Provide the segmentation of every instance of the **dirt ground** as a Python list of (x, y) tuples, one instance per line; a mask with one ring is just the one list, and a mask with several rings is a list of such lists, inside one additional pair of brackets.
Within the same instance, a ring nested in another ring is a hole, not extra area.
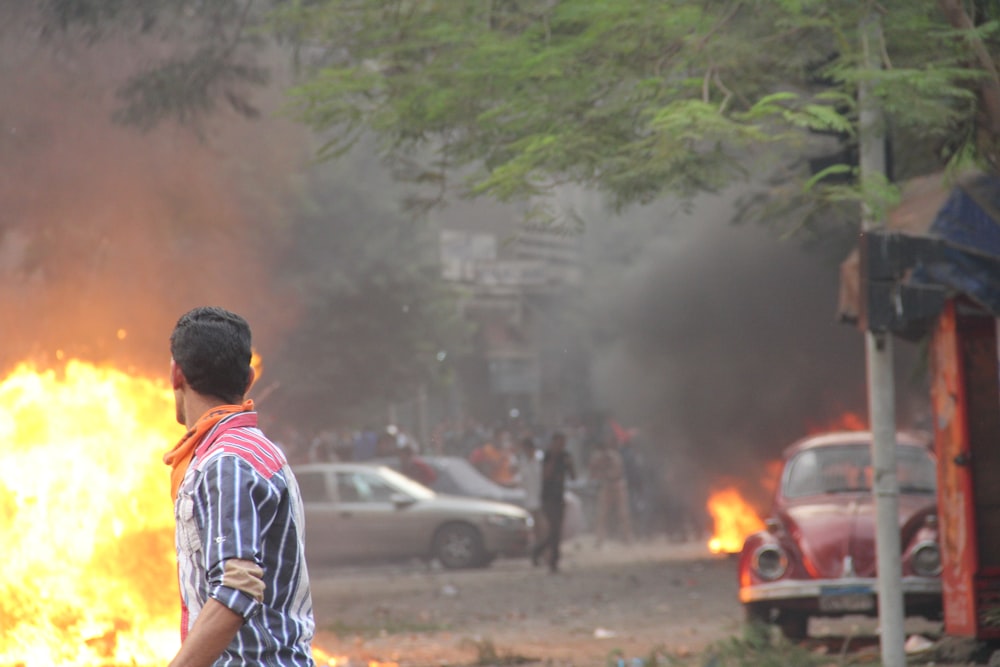
[[(497, 561), (486, 570), (447, 571), (421, 563), (342, 568), (311, 571), (317, 630), (315, 645), (344, 664), (363, 665), (369, 661), (396, 662), (401, 667), (440, 665), (515, 664), (538, 663), (551, 666), (606, 667), (622, 656), (630, 667), (634, 658), (646, 658), (655, 652), (681, 658), (701, 653), (708, 645), (743, 633), (743, 613), (737, 598), (736, 557), (711, 555), (703, 543), (679, 544), (660, 539), (628, 546), (612, 543), (596, 549), (589, 534), (566, 543), (561, 573), (552, 575), (543, 567), (533, 567), (527, 559)], [(834, 621), (813, 619), (808, 650), (834, 654), (848, 650), (863, 663), (878, 662), (877, 624), (873, 619), (849, 618)], [(908, 618), (907, 635), (919, 639), (940, 637), (941, 624)]]
[(467, 665), (480, 662), (491, 647), (504, 662), (541, 662), (564, 665), (605, 665), (616, 650), (627, 659), (647, 656), (660, 646), (679, 656), (698, 652), (711, 642), (740, 632), (742, 611), (737, 601), (736, 558), (711, 555), (703, 544), (676, 544), (662, 540), (634, 545), (608, 544), (597, 550), (590, 535), (565, 544), (561, 573), (551, 574), (543, 567), (534, 568), (527, 560), (498, 560), (488, 569), (452, 572), (417, 563), (399, 566), (352, 567), (311, 572), (318, 633), (315, 644), (330, 654), (357, 660), (396, 661), (403, 667), (426, 665)]

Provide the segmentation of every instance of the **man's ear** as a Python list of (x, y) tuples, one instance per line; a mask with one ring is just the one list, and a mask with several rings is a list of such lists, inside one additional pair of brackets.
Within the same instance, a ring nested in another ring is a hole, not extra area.
[(254, 383), (256, 379), (256, 373), (255, 369), (252, 365), (249, 367), (248, 380), (244, 394), (248, 393)]
[(170, 374), (172, 387), (175, 391), (181, 389), (185, 385), (186, 381), (182, 371), (173, 359), (171, 359), (171, 370)]

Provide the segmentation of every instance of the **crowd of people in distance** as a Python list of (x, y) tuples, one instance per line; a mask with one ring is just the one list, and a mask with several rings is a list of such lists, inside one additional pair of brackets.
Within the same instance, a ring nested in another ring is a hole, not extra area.
[(693, 521), (682, 518), (691, 514), (683, 499), (671, 495), (661, 479), (662, 461), (650, 456), (650, 441), (636, 429), (623, 427), (612, 418), (589, 428), (579, 420), (567, 419), (555, 427), (541, 427), (522, 420), (513, 420), (491, 427), (469, 418), (440, 421), (429, 431), (426, 442), (420, 442), (414, 434), (392, 425), (383, 428), (327, 429), (308, 439), (298, 437), (284, 445), (295, 462), (354, 461), (384, 460), (420, 483), (433, 487), (438, 473), (423, 457), (451, 456), (464, 458), (487, 478), (504, 487), (524, 488), (529, 508), (537, 512), (536, 523), (543, 526), (541, 488), (535, 471), (542, 463), (555, 433), (563, 435), (565, 456), (578, 474), (567, 486), (579, 496), (599, 546), (609, 539), (629, 543), (661, 531), (678, 539), (688, 539), (700, 529), (696, 512)]

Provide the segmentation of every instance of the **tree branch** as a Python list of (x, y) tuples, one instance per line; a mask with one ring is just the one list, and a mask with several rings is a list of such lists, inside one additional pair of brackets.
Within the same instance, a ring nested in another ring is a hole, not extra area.
[(734, 17), (741, 7), (740, 2), (735, 2), (726, 14), (704, 35), (699, 40), (696, 49), (700, 51), (714, 34), (717, 32)]
[(994, 143), (1000, 136), (1000, 75), (995, 62), (980, 38), (974, 34), (974, 23), (962, 4), (961, 0), (939, 0), (939, 4), (949, 23), (954, 27), (969, 32), (966, 38), (979, 64), (989, 76), (979, 85), (985, 114), (988, 120), (989, 130), (994, 136)]
[(724, 94), (724, 98), (719, 107), (719, 112), (724, 113), (729, 102), (733, 96), (733, 92), (724, 84), (717, 70), (714, 75), (714, 80), (716, 85)]
[[(231, 39), (226, 41), (228, 42), (222, 54), (223, 59), (227, 58), (235, 49), (239, 43), (248, 18), (249, 12), (255, 0), (247, 0), (239, 19)], [(220, 30), (224, 34), (224, 31)]]

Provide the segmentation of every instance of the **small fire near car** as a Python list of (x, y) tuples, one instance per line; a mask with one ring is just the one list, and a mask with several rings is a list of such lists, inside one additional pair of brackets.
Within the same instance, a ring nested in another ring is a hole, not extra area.
[[(782, 471), (767, 529), (747, 537), (739, 559), (740, 598), (750, 622), (775, 623), (790, 640), (807, 637), (810, 616), (877, 615), (876, 520), (872, 493), (871, 434), (867, 432), (837, 432), (805, 438), (785, 450)], [(926, 443), (905, 434), (896, 435), (904, 604), (907, 615), (938, 619), (942, 612), (941, 564), (937, 530), (935, 461)]]

